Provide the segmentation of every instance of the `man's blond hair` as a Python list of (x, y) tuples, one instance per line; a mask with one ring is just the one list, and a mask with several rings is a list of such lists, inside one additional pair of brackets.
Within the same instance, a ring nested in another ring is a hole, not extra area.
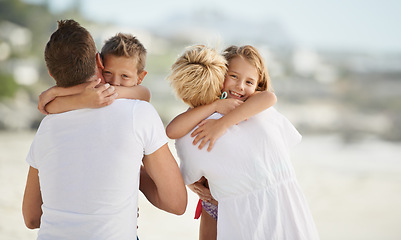
[(211, 103), (219, 98), (227, 70), (227, 62), (224, 57), (215, 50), (202, 45), (196, 45), (188, 48), (176, 61), (172, 66), (172, 71), (168, 78), (178, 97), (191, 107), (195, 107)]

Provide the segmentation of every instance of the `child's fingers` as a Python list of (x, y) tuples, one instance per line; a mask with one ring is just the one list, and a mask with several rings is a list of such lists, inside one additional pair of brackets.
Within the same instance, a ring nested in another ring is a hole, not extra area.
[(209, 141), (210, 140), (204, 137), (198, 147), (198, 149), (202, 149)]
[(194, 137), (193, 144), (195, 145), (204, 137), (201, 130), (200, 132), (199, 130), (199, 134), (198, 132), (195, 138)]
[(212, 198), (211, 194), (207, 194), (209, 193), (202, 191), (198, 191), (196, 192), (199, 197), (200, 198), (204, 201), (210, 201)]
[(88, 86), (88, 88), (94, 88), (97, 92), (102, 93), (111, 87), (111, 85), (107, 83), (106, 84), (96, 85), (93, 86), (92, 84), (94, 83), (92, 81)]
[(38, 107), (38, 109), (42, 114), (47, 115), (48, 113), (45, 109), (43, 104), (42, 106), (39, 102)]
[(210, 119), (206, 119), (204, 120), (203, 120), (198, 124), (198, 128), (197, 128), (191, 133), (191, 137), (194, 137), (203, 131), (202, 125), (203, 127), (208, 121), (209, 123)]
[(101, 93), (102, 93), (112, 87), (110, 84), (106, 83), (107, 84), (102, 85), (99, 87), (98, 88)]
[(209, 145), (207, 150), (209, 153), (212, 149), (214, 145), (215, 141), (216, 140), (212, 139), (209, 141)]
[(107, 106), (113, 103), (116, 99), (118, 95), (117, 93), (113, 93), (113, 94), (104, 98), (104, 102), (103, 102), (102, 106)]
[(101, 81), (99, 77), (98, 79), (91, 81), (89, 83), (87, 87), (90, 88), (95, 88), (100, 82)]
[(201, 128), (200, 127), (196, 128), (191, 134), (191, 137), (195, 137), (196, 136), (201, 132), (202, 132)]
[(103, 91), (102, 92), (101, 94), (106, 97), (109, 96), (113, 95), (115, 92), (115, 87), (111, 86), (108, 87), (108, 88)]
[(210, 194), (210, 190), (203, 185), (201, 184), (195, 184), (195, 188), (199, 191), (204, 192), (209, 192)]
[(202, 120), (198, 125), (199, 127), (204, 125), (205, 124), (210, 120), (208, 119), (204, 119), (206, 120)]
[(204, 201), (209, 201), (213, 199), (212, 194), (211, 196), (210, 190), (201, 184), (197, 183), (196, 182), (193, 186), (194, 191), (199, 197), (201, 199)]

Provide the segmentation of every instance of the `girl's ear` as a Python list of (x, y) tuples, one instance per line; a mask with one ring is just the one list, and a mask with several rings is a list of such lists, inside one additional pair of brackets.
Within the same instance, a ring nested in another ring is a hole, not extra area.
[(96, 63), (98, 68), (103, 69), (104, 69), (104, 67), (102, 59), (99, 53), (100, 52), (96, 53)]
[(147, 73), (147, 71), (143, 70), (138, 76), (137, 86), (138, 85), (143, 81), (143, 80)]

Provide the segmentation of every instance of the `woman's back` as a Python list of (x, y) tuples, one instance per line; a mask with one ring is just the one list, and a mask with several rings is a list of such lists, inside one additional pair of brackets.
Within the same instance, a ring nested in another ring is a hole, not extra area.
[(295, 174), (290, 161), (289, 148), (301, 141), (301, 136), (288, 120), (273, 108), (269, 109), (229, 129), (216, 143), (212, 151), (200, 150), (193, 146), (189, 135), (177, 140), (176, 144), (178, 155), (181, 161), (181, 169), (186, 185), (196, 181), (202, 176), (207, 177), (212, 195), (219, 202), (218, 233), (218, 239), (318, 239), (314, 224), (304, 197), (296, 181)]

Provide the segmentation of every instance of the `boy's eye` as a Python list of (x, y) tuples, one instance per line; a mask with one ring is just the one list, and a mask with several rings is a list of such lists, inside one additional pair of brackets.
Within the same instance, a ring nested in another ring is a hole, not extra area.
[(128, 76), (124, 74), (121, 76), (124, 78), (128, 78)]
[(111, 75), (111, 72), (107, 71), (104, 71), (103, 74), (107, 75)]
[(255, 84), (251, 81), (250, 81), (245, 82), (250, 85), (251, 85)]
[(235, 75), (230, 75), (231, 78), (236, 79), (237, 79), (237, 76)]

